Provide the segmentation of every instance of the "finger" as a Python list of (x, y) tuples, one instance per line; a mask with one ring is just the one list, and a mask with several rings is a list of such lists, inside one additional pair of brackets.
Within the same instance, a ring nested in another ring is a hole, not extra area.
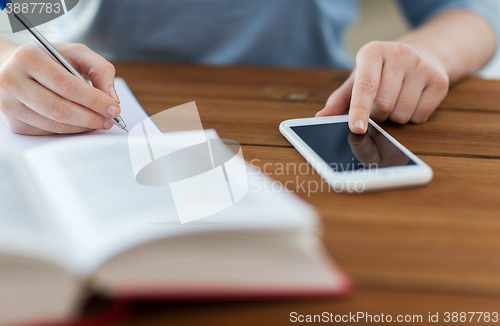
[(355, 70), (353, 70), (347, 80), (336, 90), (331, 94), (326, 103), (325, 107), (316, 114), (316, 117), (324, 116), (339, 115), (346, 113), (349, 107), (351, 99), (352, 90), (354, 82), (354, 78)]
[(408, 78), (404, 80), (401, 91), (397, 100), (394, 109), (389, 116), (389, 119), (394, 122), (401, 124), (406, 124), (411, 118), (416, 109), (423, 91), (425, 84), (421, 80), (414, 78)]
[(448, 88), (448, 83), (445, 79), (442, 82), (434, 85), (425, 87), (419, 100), (417, 107), (412, 116), (410, 120), (413, 123), (423, 123), (427, 121), (430, 116), (440, 104), (447, 94)]
[(9, 129), (15, 133), (23, 135), (31, 135), (35, 136), (46, 135), (50, 134), (49, 132), (41, 130), (26, 123), (22, 122), (15, 118), (17, 112), (16, 107), (17, 106), (12, 103), (19, 104), (21, 103), (14, 98), (4, 93), (5, 89), (0, 89), (1, 94), (0, 95), (0, 114), (1, 120), (3, 120)]
[(351, 133), (348, 137), (348, 142), (350, 146), (353, 153), (360, 162), (367, 166), (374, 163), (378, 164), (380, 160), (380, 155), (379, 150), (376, 144), (372, 138), (366, 133), (362, 135)]
[(404, 71), (396, 65), (385, 63), (382, 71), (382, 75), (380, 85), (375, 99), (372, 106), (370, 117), (377, 122), (384, 122), (389, 116), (395, 107), (400, 91), (401, 91), (404, 79)]
[(0, 112), (0, 116), (10, 130), (15, 133), (22, 135), (40, 136), (45, 135), (47, 135), (52, 134), (46, 131), (41, 130), (35, 127), (29, 125), (25, 123), (19, 121), (7, 115), (2, 112)]
[[(118, 116), (120, 112), (119, 103), (102, 91), (84, 82), (78, 78), (72, 75), (48, 56), (39, 52), (29, 54), (24, 54), (29, 57), (22, 61), (26, 62), (25, 69), (27, 74), (39, 83), (59, 96), (96, 112), (103, 116), (110, 118), (114, 118)], [(32, 49), (28, 51), (42, 51), (38, 49)], [(29, 60), (35, 58), (37, 60)]]
[(23, 103), (12, 97), (7, 97), (3, 96), (2, 103), (3, 111), (8, 111), (9, 114), (3, 115), (6, 121), (9, 121), (9, 127), (16, 133), (27, 135), (46, 135), (56, 133), (60, 134), (73, 133), (78, 133), (90, 131), (91, 129), (74, 126), (54, 121), (42, 116), (24, 105)]
[(376, 97), (379, 87), (383, 63), (382, 50), (378, 42), (373, 42), (359, 50), (357, 57), (357, 64), (350, 108), (349, 113), (349, 125), (350, 129), (353, 133), (362, 134), (366, 132), (371, 109), (373, 103)]
[(41, 115), (56, 122), (91, 129), (110, 129), (113, 125), (110, 119), (105, 118), (101, 115), (82, 106), (67, 100), (48, 90), (33, 80), (27, 79), (24, 81), (25, 89), (30, 91), (28, 92), (21, 91), (17, 96), (18, 100), (24, 105)]
[(38, 135), (46, 135), (55, 133), (60, 134), (66, 134), (81, 133), (91, 131), (92, 129), (85, 128), (66, 124), (51, 120), (43, 116), (42, 116), (20, 103), (20, 106), (17, 108), (18, 114), (16, 117), (19, 122), (31, 127), (30, 132), (31, 135), (37, 134)]
[(43, 130), (37, 128), (25, 123), (18, 120), (6, 117), (3, 114), (2, 116), (7, 125), (10, 130), (17, 134), (31, 136), (44, 136), (48, 135), (53, 134), (53, 133)]
[(116, 74), (116, 70), (112, 64), (104, 58), (91, 50), (87, 46), (80, 44), (74, 44), (61, 51), (61, 52), (70, 63), (79, 71), (90, 78), (94, 86), (112, 97), (115, 101), (120, 102), (114, 86), (114, 82)]

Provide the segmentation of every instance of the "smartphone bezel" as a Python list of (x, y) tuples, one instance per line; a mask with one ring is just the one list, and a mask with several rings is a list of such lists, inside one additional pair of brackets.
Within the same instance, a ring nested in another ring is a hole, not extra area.
[[(352, 171), (335, 171), (304, 141), (292, 130), (292, 127), (310, 125), (315, 125), (337, 123), (344, 123), (348, 121), (348, 115), (336, 116), (296, 119), (283, 121), (280, 125), (279, 129), (283, 135), (297, 150), (316, 171), (321, 176), (330, 184), (335, 191), (342, 192), (360, 192), (409, 187), (422, 186), (428, 184), (431, 180), (433, 176), (432, 170), (429, 166), (395, 139), (373, 121), (370, 118), (369, 123), (381, 133), (385, 137), (413, 161), (416, 165), (412, 165), (378, 168), (375, 170)], [(360, 183), (364, 186), (361, 191)]]

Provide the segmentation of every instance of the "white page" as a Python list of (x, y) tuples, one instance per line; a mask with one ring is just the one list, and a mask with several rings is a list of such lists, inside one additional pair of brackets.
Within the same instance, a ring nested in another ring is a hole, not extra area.
[[(232, 207), (196, 222), (185, 224), (180, 224), (169, 187), (154, 187), (142, 186), (136, 182), (129, 156), (127, 140), (121, 137), (101, 137), (92, 139), (83, 139), (60, 142), (30, 151), (26, 156), (44, 194), (54, 208), (57, 221), (67, 230), (68, 244), (75, 251), (73, 264), (76, 271), (84, 274), (90, 273), (107, 259), (121, 251), (142, 243), (165, 237), (200, 232), (208, 232), (224, 230), (260, 230), (265, 229), (295, 232), (317, 226), (317, 222), (314, 212), (305, 204), (294, 196), (281, 192), (270, 191), (250, 192), (242, 200)], [(247, 166), (252, 183), (263, 185), (265, 177)]]
[(59, 230), (50, 222), (48, 206), (43, 202), (39, 192), (31, 178), (28, 167), (21, 157), (13, 153), (4, 152), (0, 152), (0, 251), (9, 255), (20, 255), (60, 263), (64, 261), (66, 253), (60, 243)]
[[(16, 153), (20, 154), (42, 145), (51, 144), (57, 141), (67, 139), (83, 139), (106, 135), (127, 136), (127, 133), (116, 126), (106, 132), (100, 130), (86, 133), (70, 135), (34, 136), (17, 135), (8, 129), (4, 122), (0, 117), (0, 154), (0, 159), (4, 156), (4, 162), (0, 169), (0, 247), (7, 251), (18, 252), (24, 254), (30, 254), (45, 259), (54, 258), (53, 247), (61, 249), (66, 248), (60, 244), (60, 233), (65, 231), (58, 230), (53, 224), (47, 208), (43, 208), (45, 217), (42, 217), (42, 209), (36, 201), (39, 196), (38, 189), (26, 189), (26, 182), (34, 182), (31, 180), (19, 182), (13, 178), (13, 172), (7, 169), (6, 156), (12, 157)], [(115, 78), (115, 87), (120, 99), (122, 111), (121, 115), (129, 129), (149, 116), (143, 109), (123, 79)], [(57, 259), (64, 261), (66, 253), (64, 250), (57, 250)], [(26, 166), (20, 158), (16, 166)], [(24, 174), (23, 179), (30, 179)], [(22, 197), (22, 204), (17, 200)], [(33, 188), (33, 184), (27, 187)], [(42, 233), (41, 227), (45, 228)], [(6, 221), (8, 216), (10, 220)], [(8, 222), (10, 226), (6, 227)], [(22, 220), (19, 216), (23, 216)]]
[(0, 153), (0, 230), (4, 228), (26, 230), (41, 230), (42, 227), (35, 217), (38, 213), (39, 207), (36, 207), (36, 203), (29, 203), (31, 199), (29, 185), (25, 183), (25, 179), (22, 172), (26, 175), (26, 170), (23, 171), (22, 167), (27, 168), (21, 157), (10, 156), (5, 153)]
[[(67, 135), (35, 136), (29, 136), (19, 135), (14, 133), (8, 129), (4, 121), (0, 117), (0, 150), (4, 149), (17, 152), (23, 152), (31, 148), (63, 139), (70, 138), (92, 137), (102, 135), (112, 135), (125, 136), (127, 133), (116, 126), (111, 129), (106, 131), (102, 130), (98, 130), (87, 133)], [(124, 80), (120, 78), (115, 78), (115, 87), (121, 102), (121, 116), (127, 125), (129, 130), (138, 123), (148, 117), (147, 113), (143, 110)]]
[[(196, 232), (206, 232), (227, 229), (285, 229), (296, 230), (316, 226), (315, 213), (305, 204), (293, 196), (283, 193), (250, 193), (237, 204), (224, 211), (189, 225), (180, 225), (169, 187), (147, 187), (136, 183), (130, 161), (126, 133), (116, 127), (108, 131), (99, 131), (78, 135), (34, 137), (16, 135), (0, 125), (0, 146), (24, 152), (37, 179), (38, 186), (53, 209), (52, 214), (60, 228), (64, 230), (65, 243), (73, 258), (69, 263), (74, 270), (83, 274), (90, 273), (101, 263), (116, 253), (141, 243), (163, 237)], [(122, 116), (130, 129), (147, 116), (123, 80), (117, 79), (115, 85), (121, 101)], [(254, 185), (263, 185), (265, 177), (248, 168)], [(212, 133), (208, 138), (218, 137)]]

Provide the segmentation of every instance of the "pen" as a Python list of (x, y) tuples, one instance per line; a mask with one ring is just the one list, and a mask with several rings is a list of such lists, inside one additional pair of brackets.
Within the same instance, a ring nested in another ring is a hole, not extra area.
[[(87, 80), (75, 69), (69, 64), (66, 60), (38, 30), (20, 13), (15, 13), (13, 9), (11, 12), (6, 11), (7, 14), (22, 27), (31, 38), (34, 42), (44, 49), (54, 60), (60, 64), (69, 72), (83, 81), (87, 83), (92, 84)], [(117, 126), (124, 130), (128, 132), (126, 125), (120, 115), (112, 120)], [(0, 9), (3, 10), (5, 9), (10, 0), (0, 0)]]

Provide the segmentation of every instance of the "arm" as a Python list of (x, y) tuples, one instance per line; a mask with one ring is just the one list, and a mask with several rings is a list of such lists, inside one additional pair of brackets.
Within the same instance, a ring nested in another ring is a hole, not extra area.
[(472, 12), (457, 9), (440, 14), (395, 42), (370, 42), (358, 52), (356, 59), (356, 68), (346, 82), (330, 96), (324, 109), (318, 112), (317, 116), (342, 114), (349, 110), (349, 127), (355, 133), (366, 133), (369, 116), (379, 123), (388, 119), (398, 123), (422, 123), (427, 120), (447, 94), (449, 84), (475, 72), (492, 58), (496, 49), (496, 40), (494, 30), (485, 19)]
[(454, 10), (443, 14), (431, 20), (426, 24), (399, 39), (400, 42), (404, 42), (419, 48), (435, 56), (439, 62), (444, 68), (449, 78), (452, 83), (477, 71), (489, 61), (495, 53), (496, 49), (496, 40), (494, 32), (489, 23), (479, 16), (473, 13), (463, 10)]
[(89, 77), (93, 83), (93, 87), (70, 74), (60, 65), (53, 60), (41, 49), (35, 46), (21, 46), (0, 39), (0, 115), (11, 130), (19, 134), (34, 135), (46, 135), (56, 133), (76, 133), (88, 131), (94, 129), (109, 129), (114, 125), (109, 119), (118, 116), (120, 112), (119, 101), (114, 89), (114, 83), (115, 71), (113, 66), (103, 58), (81, 44), (59, 44), (55, 46), (68, 61), (74, 67), (83, 75)]

